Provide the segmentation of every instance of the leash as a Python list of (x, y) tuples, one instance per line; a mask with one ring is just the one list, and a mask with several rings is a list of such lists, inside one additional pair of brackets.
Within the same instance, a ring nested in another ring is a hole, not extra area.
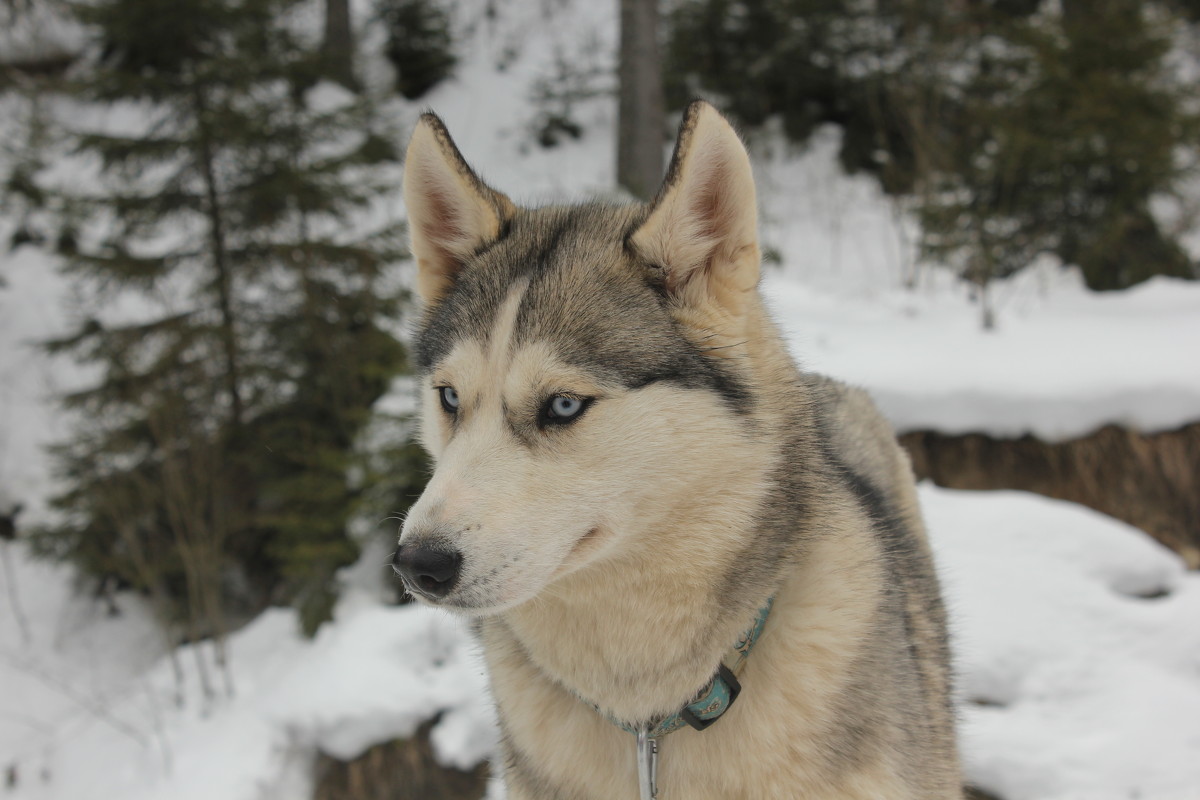
[(634, 727), (605, 713), (607, 720), (636, 736), (636, 759), (641, 800), (655, 800), (657, 796), (657, 774), (659, 739), (687, 725), (698, 731), (703, 731), (714, 723), (729, 709), (740, 694), (741, 686), (736, 677), (763, 630), (775, 599), (771, 597), (758, 612), (754, 623), (738, 640), (722, 659), (709, 683), (697, 693), (694, 699), (677, 712), (662, 719), (652, 725), (647, 723)]

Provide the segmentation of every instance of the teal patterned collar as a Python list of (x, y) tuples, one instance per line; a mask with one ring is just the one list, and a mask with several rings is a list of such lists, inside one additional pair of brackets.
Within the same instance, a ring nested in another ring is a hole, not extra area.
[(694, 699), (677, 712), (667, 716), (654, 724), (640, 727), (634, 726), (606, 714), (610, 722), (631, 733), (642, 734), (650, 739), (658, 739), (687, 725), (697, 730), (704, 730), (715, 722), (730, 708), (740, 692), (741, 688), (736, 676), (762, 632), (773, 605), (773, 596), (759, 609), (753, 625), (738, 640), (718, 665), (717, 671), (706, 686), (700, 690)]

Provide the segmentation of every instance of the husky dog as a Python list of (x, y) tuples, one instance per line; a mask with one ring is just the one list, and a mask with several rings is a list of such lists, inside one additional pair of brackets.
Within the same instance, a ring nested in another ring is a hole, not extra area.
[(472, 618), (484, 652), (501, 725), (502, 766), (509, 798), (601, 799), (796, 798), (816, 800), (961, 798), (945, 616), (907, 460), (865, 393), (797, 369), (760, 296), (755, 190), (748, 154), (730, 124), (710, 105), (696, 101), (686, 110), (665, 184), (651, 204), (519, 207), (475, 175), (436, 116), (423, 115), (408, 146), (404, 189), (423, 311), (414, 348), (422, 380), (422, 440), (436, 461), (435, 473), (403, 525), (394, 564), (411, 594), (425, 602)]

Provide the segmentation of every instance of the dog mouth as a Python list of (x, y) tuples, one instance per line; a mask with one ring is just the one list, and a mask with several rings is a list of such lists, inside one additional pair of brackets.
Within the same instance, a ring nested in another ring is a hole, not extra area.
[(596, 547), (601, 536), (601, 529), (597, 526), (591, 528), (578, 538), (565, 560), (568, 561), (574, 560), (577, 556), (584, 556)]
[(551, 580), (559, 578), (583, 566), (600, 546), (605, 537), (602, 528), (594, 525), (578, 538), (562, 561), (552, 574)]

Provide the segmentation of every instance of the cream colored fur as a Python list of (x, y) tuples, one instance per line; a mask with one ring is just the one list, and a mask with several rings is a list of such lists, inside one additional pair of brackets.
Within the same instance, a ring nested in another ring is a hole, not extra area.
[(473, 173), (462, 168), (461, 156), (441, 126), (427, 119), (414, 130), (406, 154), (404, 196), (409, 219), (412, 248), (418, 263), (417, 290), (425, 302), (432, 302), (441, 297), (451, 285), (459, 263), (480, 245), (498, 236), (504, 217), (511, 213), (512, 205), (507, 197), (484, 186)]
[(632, 236), (631, 243), (647, 260), (666, 268), (668, 288), (676, 293), (683, 316), (695, 329), (719, 331), (723, 344), (746, 337), (759, 277), (760, 253), (758, 245), (755, 190), (749, 158), (734, 130), (706, 103), (698, 108), (693, 124), (683, 129), (677, 151), (689, 157), (677, 158), (672, 170), (678, 173), (666, 187), (643, 226)]

